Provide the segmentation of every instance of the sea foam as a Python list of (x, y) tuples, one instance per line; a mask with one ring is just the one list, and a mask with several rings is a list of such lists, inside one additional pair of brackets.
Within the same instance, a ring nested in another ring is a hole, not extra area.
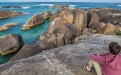
[(121, 5), (117, 5), (117, 6), (121, 6)]
[(75, 9), (76, 5), (69, 5), (69, 8), (74, 9)]
[(23, 9), (27, 9), (31, 7), (28, 6), (22, 6)]

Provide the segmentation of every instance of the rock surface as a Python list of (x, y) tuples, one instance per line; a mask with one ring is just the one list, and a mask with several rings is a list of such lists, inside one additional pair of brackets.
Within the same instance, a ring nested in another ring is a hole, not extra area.
[(9, 24), (5, 24), (2, 26), (10, 27), (14, 26), (18, 26), (20, 24), (18, 23), (7, 23)]
[[(89, 21), (87, 21), (88, 16), (85, 10), (78, 8), (77, 8), (73, 10), (67, 8), (63, 8), (65, 9), (59, 10), (53, 14), (50, 18), (50, 23), (48, 24), (50, 24), (46, 31), (40, 36), (40, 38), (36, 44), (35, 42), (35, 46), (37, 44), (42, 49), (35, 51), (35, 53), (31, 50), (34, 48), (31, 49), (30, 48), (30, 52), (25, 51), (29, 48), (29, 44), (28, 46), (21, 49), (16, 56), (12, 57), (14, 58), (10, 60), (12, 61), (17, 60), (23, 58), (29, 57), (35, 54), (36, 54), (38, 53), (36, 52), (40, 52), (47, 49), (55, 48), (61, 46), (67, 45), (69, 44), (73, 44), (78, 36), (81, 36), (79, 35), (90, 33), (95, 34), (99, 33), (100, 34), (114, 34), (116, 32), (120, 31), (121, 29), (120, 27), (116, 25), (112, 25), (111, 23), (100, 22), (99, 18), (101, 18), (100, 15), (100, 14), (107, 15), (104, 11), (106, 11), (108, 10), (100, 10), (103, 11), (102, 13), (101, 13), (97, 11), (94, 14), (94, 11), (91, 15), (90, 21)], [(35, 18), (31, 18), (27, 23), (32, 23), (32, 24), (36, 22), (33, 22), (33, 19)], [(89, 23), (90, 22), (91, 26), (89, 27), (87, 27), (87, 23), (88, 25)], [(111, 15), (114, 11), (116, 14), (116, 11), (110, 10), (112, 11)], [(24, 52), (28, 52), (26, 54), (29, 56), (23, 55), (26, 53)], [(38, 18), (39, 17), (39, 15), (34, 15)], [(110, 11), (107, 13), (110, 15), (109, 13)], [(41, 21), (39, 19), (36, 20), (39, 21), (37, 20)], [(119, 11), (118, 12), (119, 14)]]
[(23, 8), (20, 6), (3, 6), (0, 8)]
[(68, 7), (70, 5), (66, 4), (56, 4), (54, 5), (50, 8), (57, 9), (61, 9), (65, 7)]
[(22, 26), (22, 30), (28, 30), (34, 27), (43, 23), (44, 23), (44, 19), (42, 15), (41, 14), (37, 14), (33, 16)]
[(112, 23), (112, 24), (121, 26), (121, 19), (120, 21), (121, 17), (121, 10), (101, 10), (103, 11), (96, 12), (100, 18), (99, 22), (100, 21), (101, 22), (108, 23)]
[(0, 54), (5, 55), (12, 53), (18, 50), (22, 47), (24, 43), (23, 44), (23, 40), (21, 36), (17, 34), (7, 34), (9, 35), (1, 36), (0, 39)]
[[(9, 61), (19, 60), (17, 59), (25, 58), (29, 57), (38, 53), (44, 50), (50, 49), (61, 46), (69, 44), (72, 44), (74, 42), (74, 38), (76, 37), (77, 30), (74, 26), (73, 28), (73, 25), (65, 25), (65, 23), (63, 19), (61, 18), (55, 18), (51, 23), (51, 24), (45, 32), (45, 33), (40, 36), (40, 40), (36, 43), (32, 45), (23, 46), (23, 48)], [(39, 48), (37, 49), (34, 47), (32, 46), (34, 45), (38, 45)]]
[(4, 10), (0, 10), (0, 20), (11, 18), (17, 16), (24, 14), (20, 12), (8, 11)]
[(90, 36), (87, 36), (91, 38), (85, 40), (81, 40), (76, 43), (76, 44), (64, 46), (52, 49), (45, 51), (42, 52), (34, 56), (27, 58), (26, 58), (12, 62), (7, 63), (2, 65), (0, 65), (0, 71), (1, 75), (34, 75), (96, 75), (94, 71), (92, 69), (92, 72), (89, 72), (84, 69), (83, 66), (86, 65), (89, 59), (88, 57), (90, 53), (94, 53), (92, 52), (99, 53), (103, 53), (108, 51), (108, 46), (111, 41), (113, 41), (118, 42), (121, 46), (121, 36), (113, 35), (94, 35)]
[(0, 33), (2, 31), (6, 31), (10, 29), (10, 27), (17, 26), (20, 24), (18, 23), (10, 23), (6, 24), (2, 25), (4, 26), (0, 26)]
[(9, 30), (9, 27), (4, 26), (0, 26), (0, 32), (3, 31)]
[(46, 19), (51, 18), (49, 17), (53, 14), (49, 11), (45, 11), (47, 12), (44, 12), (40, 15), (42, 15), (44, 19)]

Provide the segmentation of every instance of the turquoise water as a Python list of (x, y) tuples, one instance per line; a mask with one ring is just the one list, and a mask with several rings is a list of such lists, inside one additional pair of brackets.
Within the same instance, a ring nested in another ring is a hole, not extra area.
[[(23, 15), (8, 19), (4, 20), (0, 20), (0, 26), (4, 25), (2, 24), (17, 22), (21, 25), (17, 26), (16, 26), (9, 29), (8, 31), (0, 32), (0, 36), (2, 36), (8, 34), (19, 34), (21, 35), (23, 39), (25, 44), (29, 44), (34, 43), (38, 40), (40, 35), (46, 30), (49, 24), (49, 19), (44, 21), (46, 22), (42, 24), (33, 28), (33, 29), (26, 31), (22, 31), (21, 29), (23, 24), (32, 16), (36, 14), (41, 14), (43, 12), (48, 10), (52, 12), (53, 13), (57, 10), (51, 9), (51, 6), (53, 6), (53, 4), (69, 4), (69, 8), (73, 8), (71, 9), (78, 8), (86, 9), (93, 8), (107, 8), (107, 7), (116, 9), (121, 10), (121, 3), (91, 3), (87, 2), (89, 3), (79, 2), (60, 2), (62, 3), (58, 2), (12, 2), (10, 3), (0, 3), (0, 9), (0, 10), (4, 10), (17, 11), (25, 13)], [(5, 56), (1, 56), (0, 54), (0, 64), (5, 63), (12, 57), (17, 53), (15, 53)], [(1, 8), (3, 6), (7, 6), (5, 5), (10, 6), (20, 6), (23, 8)]]

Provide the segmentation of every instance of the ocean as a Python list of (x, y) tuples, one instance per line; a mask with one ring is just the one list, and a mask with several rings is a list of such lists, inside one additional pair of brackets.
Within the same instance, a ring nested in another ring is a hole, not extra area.
[[(2, 36), (8, 34), (19, 34), (21, 35), (23, 39), (25, 44), (29, 44), (34, 43), (38, 40), (40, 35), (46, 30), (49, 25), (49, 19), (48, 19), (44, 21), (46, 22), (41, 25), (37, 26), (30, 30), (26, 31), (22, 31), (22, 29), (21, 29), (23, 24), (27, 22), (25, 21), (28, 21), (29, 18), (36, 14), (37, 14), (41, 13), (40, 14), (48, 10), (52, 12), (53, 14), (56, 10), (51, 8), (51, 6), (53, 6), (55, 4), (67, 4), (70, 6), (68, 7), (72, 9), (79, 8), (85, 9), (96, 8), (112, 8), (117, 10), (121, 10), (121, 3), (100, 3), (84, 2), (0, 2), (0, 6), (0, 10), (5, 10), (16, 11), (23, 12), (24, 14), (20, 16), (15, 17), (3, 20), (0, 20), (0, 26), (2, 26), (4, 24), (16, 22), (20, 24), (21, 25), (17, 26), (11, 28), (7, 31), (0, 32), (0, 36)], [(1, 56), (0, 54), (0, 64), (6, 63), (9, 59), (13, 57), (16, 53), (15, 53), (5, 56)], [(3, 6), (20, 6), (23, 8), (1, 8)]]

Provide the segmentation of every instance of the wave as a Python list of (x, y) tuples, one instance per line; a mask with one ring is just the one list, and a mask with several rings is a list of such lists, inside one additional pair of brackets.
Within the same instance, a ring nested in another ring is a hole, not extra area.
[(69, 8), (74, 9), (76, 9), (74, 8), (78, 5), (69, 5)]
[(27, 9), (31, 7), (28, 6), (22, 6), (23, 9)]
[(81, 7), (79, 8), (88, 9), (93, 7)]
[(53, 4), (36, 4), (38, 5), (33, 5), (36, 6), (53, 6)]
[(117, 5), (117, 6), (121, 6), (121, 5)]
[(30, 14), (30, 12), (21, 11), (24, 13), (22, 14)]

